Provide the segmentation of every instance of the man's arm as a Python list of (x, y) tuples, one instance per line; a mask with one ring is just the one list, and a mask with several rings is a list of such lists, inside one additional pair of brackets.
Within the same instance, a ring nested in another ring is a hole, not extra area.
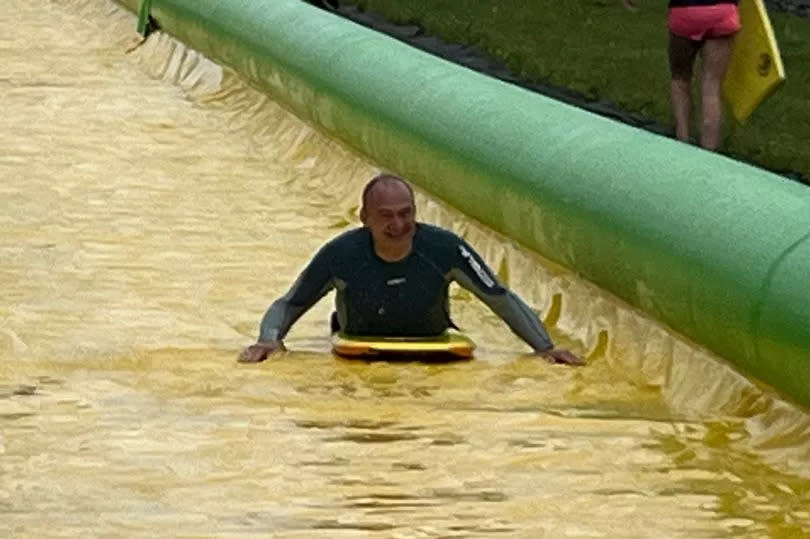
[(457, 245), (458, 257), (450, 276), (464, 288), (472, 292), (496, 314), (522, 339), (537, 352), (551, 361), (572, 364), (583, 364), (582, 360), (567, 351), (556, 349), (544, 325), (526, 303), (501, 283), (479, 255), (464, 241)]
[(302, 272), (287, 293), (273, 302), (263, 317), (260, 326), (260, 331), (257, 343), (244, 350), (240, 357), (240, 361), (251, 362), (262, 361), (272, 352), (284, 349), (282, 341), (293, 324), (309, 309), (326, 294), (330, 291), (333, 286), (332, 274), (327, 245), (322, 248)]

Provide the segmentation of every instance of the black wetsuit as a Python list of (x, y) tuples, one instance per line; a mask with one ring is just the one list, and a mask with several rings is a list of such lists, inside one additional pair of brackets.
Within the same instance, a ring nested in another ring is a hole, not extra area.
[(292, 324), (307, 310), (332, 289), (336, 289), (336, 320), (343, 332), (352, 335), (395, 336), (434, 336), (454, 326), (450, 318), (448, 288), (452, 280), (471, 291), (505, 321), (515, 333), (536, 350), (545, 350), (553, 346), (545, 328), (534, 313), (523, 301), (501, 284), (477, 253), (463, 240), (453, 233), (434, 226), (419, 223), (414, 236), (412, 252), (401, 261), (387, 262), (376, 256), (370, 231), (364, 227), (351, 230), (330, 241), (321, 248), (287, 293), (271, 305), (261, 322), (260, 341), (282, 340)]

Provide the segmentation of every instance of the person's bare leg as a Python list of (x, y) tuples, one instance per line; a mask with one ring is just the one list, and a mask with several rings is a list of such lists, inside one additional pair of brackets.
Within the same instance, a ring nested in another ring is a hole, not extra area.
[(732, 52), (733, 35), (706, 40), (703, 49), (703, 67), (701, 87), (701, 97), (702, 127), (700, 141), (702, 147), (709, 150), (716, 150), (720, 144), (723, 108), (721, 91), (723, 82)]
[(670, 89), (671, 103), (675, 124), (676, 138), (684, 142), (689, 142), (690, 120), (692, 106), (691, 95), (691, 87), (694, 61), (700, 48), (700, 43), (670, 33), (669, 48), (669, 56), (671, 76)]

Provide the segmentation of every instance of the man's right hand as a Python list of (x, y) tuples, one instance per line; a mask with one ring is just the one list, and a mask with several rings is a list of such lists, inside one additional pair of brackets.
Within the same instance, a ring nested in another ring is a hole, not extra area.
[(286, 350), (282, 341), (261, 341), (244, 349), (241, 353), (238, 360), (239, 362), (248, 363), (254, 363), (264, 361), (270, 355), (277, 352), (281, 352)]
[(540, 355), (552, 363), (559, 364), (563, 364), (573, 366), (583, 366), (587, 364), (583, 359), (566, 350), (554, 348), (542, 351), (537, 351), (536, 354)]

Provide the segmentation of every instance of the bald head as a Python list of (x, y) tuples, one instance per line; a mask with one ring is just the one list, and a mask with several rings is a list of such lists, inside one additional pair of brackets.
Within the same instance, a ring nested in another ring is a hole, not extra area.
[(401, 199), (406, 196), (410, 201), (411, 205), (414, 206), (414, 195), (411, 186), (403, 179), (392, 174), (384, 173), (378, 175), (368, 182), (364, 188), (362, 195), (362, 210), (367, 210), (369, 206), (375, 204), (379, 198), (387, 199), (393, 197)]
[(360, 216), (364, 225), (371, 233), (377, 254), (385, 260), (391, 261), (399, 260), (411, 252), (413, 238), (416, 230), (414, 197), (412, 189), (408, 183), (401, 178), (388, 174), (381, 174), (370, 181), (364, 188)]

